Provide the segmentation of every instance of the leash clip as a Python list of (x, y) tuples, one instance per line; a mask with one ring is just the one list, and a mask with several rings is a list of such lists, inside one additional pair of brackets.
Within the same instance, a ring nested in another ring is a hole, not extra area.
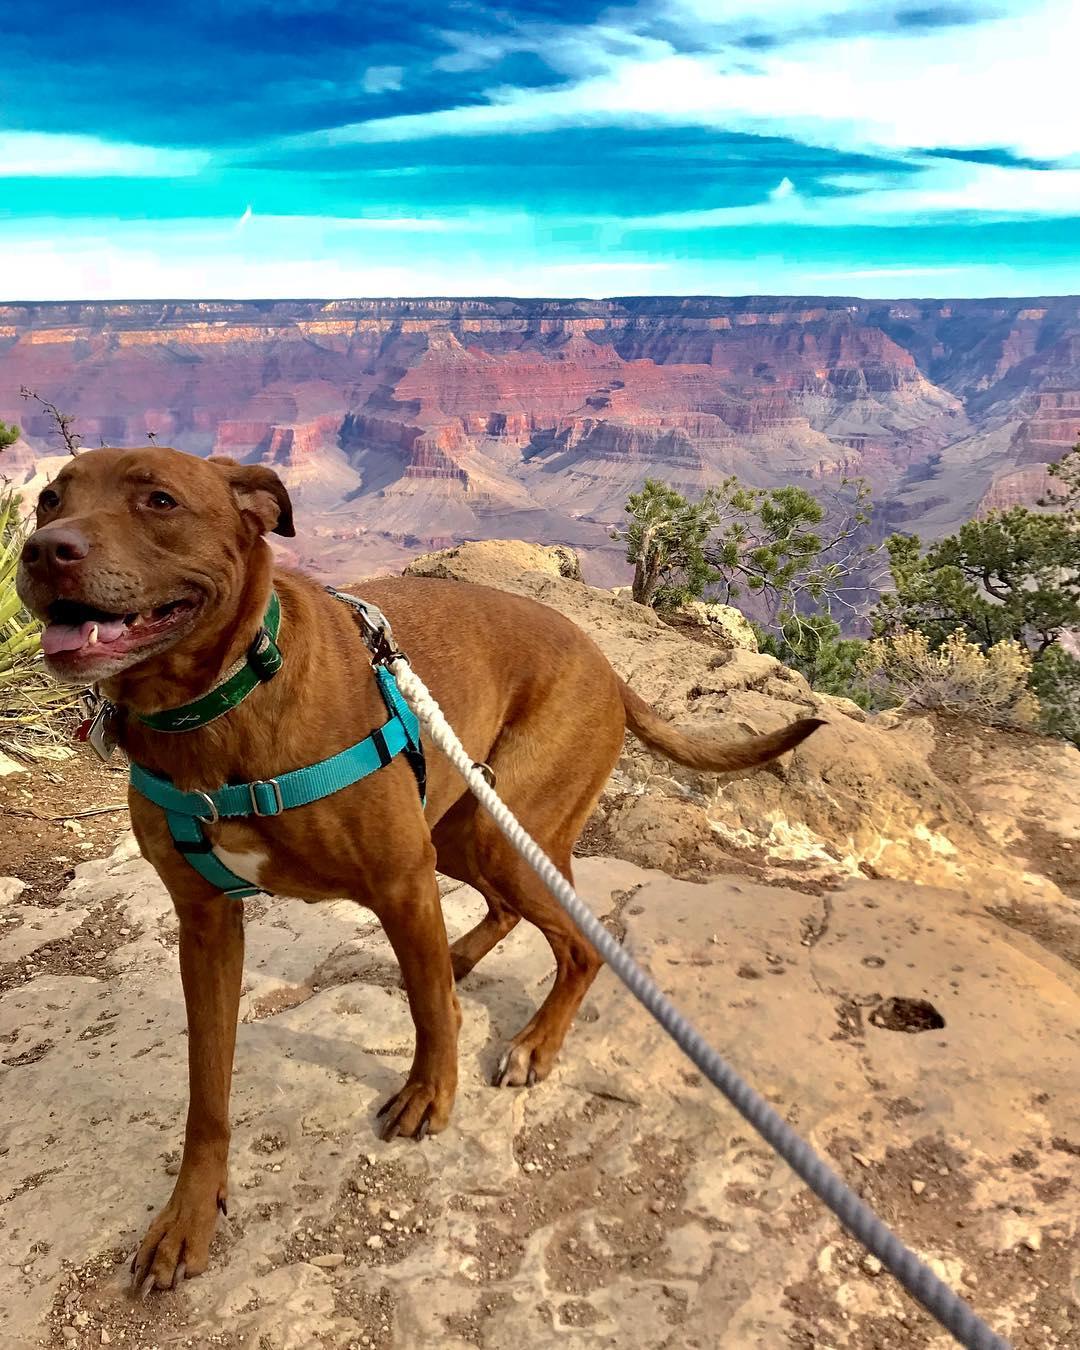
[(327, 585), (327, 593), (349, 605), (358, 614), (365, 644), (371, 653), (373, 666), (389, 666), (393, 661), (402, 660), (408, 663), (408, 658), (396, 647), (390, 623), (380, 609), (349, 594)]

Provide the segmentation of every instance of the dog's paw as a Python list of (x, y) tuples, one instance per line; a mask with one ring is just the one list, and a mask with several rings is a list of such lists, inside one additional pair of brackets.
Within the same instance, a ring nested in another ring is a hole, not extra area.
[(380, 1130), (381, 1139), (388, 1141), (396, 1137), (411, 1137), (421, 1142), (428, 1134), (435, 1134), (445, 1129), (448, 1123), (454, 1098), (454, 1087), (447, 1089), (432, 1081), (410, 1079), (400, 1091), (380, 1108), (376, 1116), (383, 1121)]
[(152, 1222), (131, 1263), (131, 1294), (145, 1299), (153, 1289), (173, 1289), (183, 1280), (202, 1273), (208, 1265), (210, 1243), (215, 1230), (218, 1210), (227, 1213), (224, 1185), (197, 1188), (178, 1184), (169, 1202)]
[(532, 1086), (544, 1080), (550, 1073), (554, 1058), (544, 1053), (543, 1047), (535, 1044), (530, 1040), (525, 1040), (520, 1043), (512, 1042), (499, 1061), (492, 1079), (493, 1087)]

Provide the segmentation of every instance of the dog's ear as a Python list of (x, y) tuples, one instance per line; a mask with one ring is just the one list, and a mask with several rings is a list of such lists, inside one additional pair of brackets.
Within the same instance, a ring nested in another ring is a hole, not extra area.
[(207, 462), (217, 465), (224, 473), (242, 512), (254, 516), (259, 523), (262, 532), (272, 531), (282, 536), (291, 537), (295, 535), (291, 502), (286, 488), (274, 471), (263, 465), (242, 465), (227, 457), (210, 457)]

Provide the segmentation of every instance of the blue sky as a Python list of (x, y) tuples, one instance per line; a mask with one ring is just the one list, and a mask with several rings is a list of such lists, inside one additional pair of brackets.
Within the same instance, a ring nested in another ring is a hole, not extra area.
[(121, 0), (97, 6), (78, 0), (6, 1), (0, 95), (0, 299), (414, 295), (844, 294), (878, 296), (1047, 294), (1080, 291), (1080, 135), (1075, 92), (1080, 16), (1076, 0), (656, 0), (620, 5), (542, 0), (506, 4), (276, 0), (194, 0), (176, 7)]

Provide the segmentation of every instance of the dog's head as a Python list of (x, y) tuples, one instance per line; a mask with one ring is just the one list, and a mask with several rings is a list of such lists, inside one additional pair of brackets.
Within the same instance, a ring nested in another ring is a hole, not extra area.
[(252, 552), (262, 548), (265, 531), (293, 536), (291, 505), (285, 487), (271, 469), (222, 459), (202, 459), (160, 446), (134, 450), (108, 448), (79, 453), (39, 495), (35, 529), (22, 550), (17, 579), (17, 592), (28, 609), (46, 625), (41, 642), (51, 673), (74, 684), (99, 682), (160, 654), (205, 625), (219, 626), (234, 614), (242, 593)]

